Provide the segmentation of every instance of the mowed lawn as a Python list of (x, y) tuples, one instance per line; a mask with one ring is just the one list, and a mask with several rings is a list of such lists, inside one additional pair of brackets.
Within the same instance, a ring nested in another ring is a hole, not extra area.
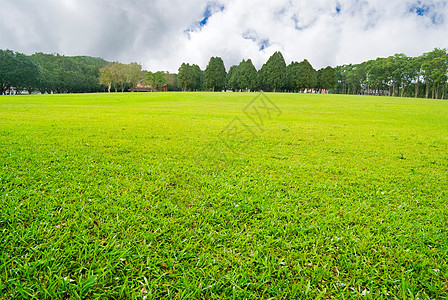
[(39, 299), (270, 299), (418, 299), (445, 299), (448, 294), (448, 101), (402, 98), (296, 94), (214, 93), (119, 93), (115, 94), (17, 96), (0, 96), (0, 299), (34, 298)]

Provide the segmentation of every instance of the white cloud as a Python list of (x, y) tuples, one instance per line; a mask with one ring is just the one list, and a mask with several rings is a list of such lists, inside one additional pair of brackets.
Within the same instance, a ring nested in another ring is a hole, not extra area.
[(277, 50), (281, 50), (287, 62), (307, 59), (317, 68), (340, 64), (353, 63), (401, 52), (413, 56), (431, 50), (435, 47), (448, 47), (448, 7), (447, 0), (405, 0), (401, 1), (379, 0), (325, 0), (305, 1), (279, 0), (275, 1), (247, 0), (146, 0), (1, 0), (2, 14), (0, 21), (0, 47), (30, 54), (39, 51), (69, 55), (84, 55), (99, 56), (111, 61), (118, 60), (124, 62), (138, 61), (147, 69), (176, 71), (182, 62), (198, 63), (204, 69), (211, 56), (221, 56), (228, 67), (250, 57), (258, 69)]

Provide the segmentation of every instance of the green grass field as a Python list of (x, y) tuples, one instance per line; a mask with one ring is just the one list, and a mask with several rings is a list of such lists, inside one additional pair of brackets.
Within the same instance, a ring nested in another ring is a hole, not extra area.
[(296, 94), (204, 93), (147, 93), (143, 94), (109, 94), (28, 96), (0, 96), (0, 299), (34, 298), (39, 299), (162, 299), (321, 299), (447, 299), (448, 292), (448, 101), (375, 97)]

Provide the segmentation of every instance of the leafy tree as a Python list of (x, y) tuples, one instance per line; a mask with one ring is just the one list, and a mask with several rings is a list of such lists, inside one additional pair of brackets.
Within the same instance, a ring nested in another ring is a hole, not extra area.
[[(134, 62), (125, 66), (125, 72), (126, 82), (129, 86), (131, 91), (133, 91), (133, 89), (137, 83), (146, 78), (146, 72), (142, 71), (142, 66), (139, 64)], [(165, 79), (163, 74), (162, 76), (164, 80)]]
[(209, 62), (205, 70), (205, 87), (208, 89), (212, 89), (213, 93), (216, 90), (221, 90), (225, 87), (226, 79), (226, 72), (225, 67), (223, 61), (220, 57), (211, 57)]
[(286, 68), (286, 85), (285, 87), (288, 91), (295, 92), (299, 90), (299, 85), (298, 87), (297, 79), (299, 76), (300, 68), (300, 64), (297, 62), (292, 61)]
[(6, 90), (10, 89), (14, 81), (14, 72), (16, 68), (14, 56), (14, 52), (10, 50), (0, 50), (0, 94), (3, 95)]
[(396, 96), (398, 93), (401, 97), (402, 96), (405, 90), (407, 81), (405, 79), (405, 74), (406, 70), (407, 62), (408, 59), (406, 55), (402, 53), (399, 54), (395, 54), (395, 55), (391, 57), (393, 61), (392, 80), (392, 96)]
[(328, 67), (320, 69), (317, 73), (317, 87), (321, 89), (329, 90), (334, 88), (336, 83), (336, 74), (335, 69), (331, 68), (333, 67), (328, 66)]
[(226, 88), (234, 91), (238, 89), (237, 79), (238, 75), (238, 66), (236, 65), (234, 65), (230, 67), (229, 71), (226, 76)]
[(16, 63), (15, 80), (14, 85), (18, 91), (19, 90), (26, 89), (30, 93), (38, 86), (40, 78), (40, 71), (38, 67), (32, 60), (30, 57), (20, 53), (16, 53)]
[(193, 91), (201, 89), (203, 81), (203, 75), (198, 65), (191, 65), (187, 63), (182, 63), (182, 64), (178, 71), (178, 86), (184, 91)]
[(161, 90), (166, 83), (167, 85), (167, 80), (165, 72), (161, 71), (159, 71), (154, 73), (150, 72), (147, 72), (146, 81), (149, 84), (154, 88), (158, 90)]
[(429, 90), (432, 89), (432, 98), (438, 98), (440, 86), (444, 86), (447, 80), (448, 64), (448, 57), (447, 50), (443, 49), (435, 48), (434, 50), (423, 55), (423, 61), (422, 68), (425, 80), (426, 86), (425, 98), (429, 98)]
[(271, 90), (275, 92), (284, 88), (286, 79), (286, 65), (285, 61), (281, 52), (278, 51), (274, 53), (262, 67), (259, 73), (260, 86), (262, 89)]
[(408, 78), (409, 84), (414, 84), (414, 96), (416, 99), (419, 95), (419, 88), (421, 83), (420, 80), (422, 73), (421, 67), (422, 63), (421, 61), (421, 57), (410, 57), (407, 62), (406, 69), (406, 73), (405, 78)]
[(349, 94), (359, 94), (362, 92), (364, 81), (365, 83), (366, 76), (365, 65), (364, 65), (358, 64), (360, 65), (350, 65), (346, 67), (346, 80)]
[(193, 85), (193, 78), (191, 72), (191, 66), (187, 63), (182, 63), (182, 64), (178, 70), (178, 85), (182, 90), (183, 91), (187, 91), (187, 89)]
[(299, 63), (299, 67), (298, 72), (296, 79), (297, 85), (300, 89), (304, 89), (306, 88), (308, 89), (315, 88), (317, 84), (317, 72), (308, 61), (309, 60), (305, 60)]
[(107, 65), (100, 69), (100, 77), (99, 79), (100, 83), (106, 85), (108, 88), (109, 93), (112, 86), (113, 86), (116, 93), (119, 86), (124, 92), (124, 86), (126, 82), (125, 71), (125, 65), (118, 62), (114, 62)]
[(112, 85), (117, 93), (119, 87), (123, 93), (128, 87), (132, 91), (135, 85), (146, 77), (146, 72), (142, 71), (142, 66), (136, 63), (124, 64), (118, 62), (110, 63), (99, 70), (100, 73), (99, 82), (107, 87), (109, 92), (110, 92)]
[(30, 92), (34, 90), (38, 86), (40, 78), (40, 71), (38, 67), (30, 57), (24, 54), (7, 50), (0, 50), (0, 94), (4, 94), (5, 91), (13, 87), (17, 90), (21, 90), (26, 89)]
[(166, 73), (165, 75), (167, 87), (168, 91), (179, 91), (179, 89), (177, 83), (177, 78), (178, 76), (179, 75), (167, 72)]
[(250, 90), (256, 90), (258, 85), (258, 75), (257, 71), (255, 67), (250, 59), (246, 60), (243, 59), (236, 70), (236, 85), (238, 89), (247, 91)]
[(67, 92), (71, 93), (88, 92), (95, 92), (104, 90), (99, 81), (100, 74), (99, 69), (108, 64), (103, 59), (83, 56), (77, 56), (71, 57), (49, 54), (37, 53), (30, 56), (39, 67), (41, 72), (41, 80), (38, 88), (42, 93), (47, 92), (63, 93)]
[(198, 65), (194, 64), (191, 66), (191, 70), (193, 77), (193, 83), (192, 90), (197, 91), (201, 90), (205, 90), (204, 88), (205, 82), (204, 73), (200, 68)]
[(108, 92), (110, 93), (112, 85), (113, 84), (115, 79), (114, 68), (114, 63), (111, 63), (107, 65), (100, 69), (100, 75), (99, 80), (100, 84), (107, 86)]

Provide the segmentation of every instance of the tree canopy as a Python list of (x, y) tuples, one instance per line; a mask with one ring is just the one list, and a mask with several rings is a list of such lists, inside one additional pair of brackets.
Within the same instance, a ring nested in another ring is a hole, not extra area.
[(12, 88), (19, 90), (26, 89), (30, 92), (40, 85), (40, 70), (37, 64), (29, 57), (21, 53), (14, 52), (10, 50), (0, 50), (0, 94), (4, 94), (8, 90)]
[(146, 78), (147, 75), (146, 72), (142, 71), (142, 66), (134, 62), (129, 64), (124, 64), (117, 62), (108, 64), (99, 70), (100, 72), (99, 82), (104, 85), (108, 87), (108, 91), (110, 92), (113, 85), (116, 92), (119, 88), (122, 92), (126, 89), (133, 91), (134, 86), (140, 81)]
[(283, 55), (278, 51), (274, 53), (262, 67), (259, 74), (260, 86), (262, 90), (264, 90), (276, 92), (277, 90), (281, 90), (285, 87), (286, 83), (286, 64)]
[(202, 89), (203, 81), (203, 75), (201, 70), (199, 66), (195, 64), (191, 65), (187, 63), (183, 63), (178, 71), (178, 75), (177, 79), (179, 88), (183, 91), (196, 91)]
[(207, 89), (211, 89), (214, 93), (215, 90), (221, 90), (225, 87), (226, 79), (226, 72), (223, 60), (219, 57), (211, 57), (209, 62), (205, 70), (205, 84)]
[(99, 69), (104, 66), (107, 62), (100, 58), (96, 58), (84, 56), (74, 56), (74, 57), (50, 54), (36, 53), (31, 56), (32, 60), (38, 65), (41, 73), (40, 78), (40, 83), (36, 88), (43, 93), (70, 93), (93, 92), (102, 91), (103, 89), (99, 82)]

